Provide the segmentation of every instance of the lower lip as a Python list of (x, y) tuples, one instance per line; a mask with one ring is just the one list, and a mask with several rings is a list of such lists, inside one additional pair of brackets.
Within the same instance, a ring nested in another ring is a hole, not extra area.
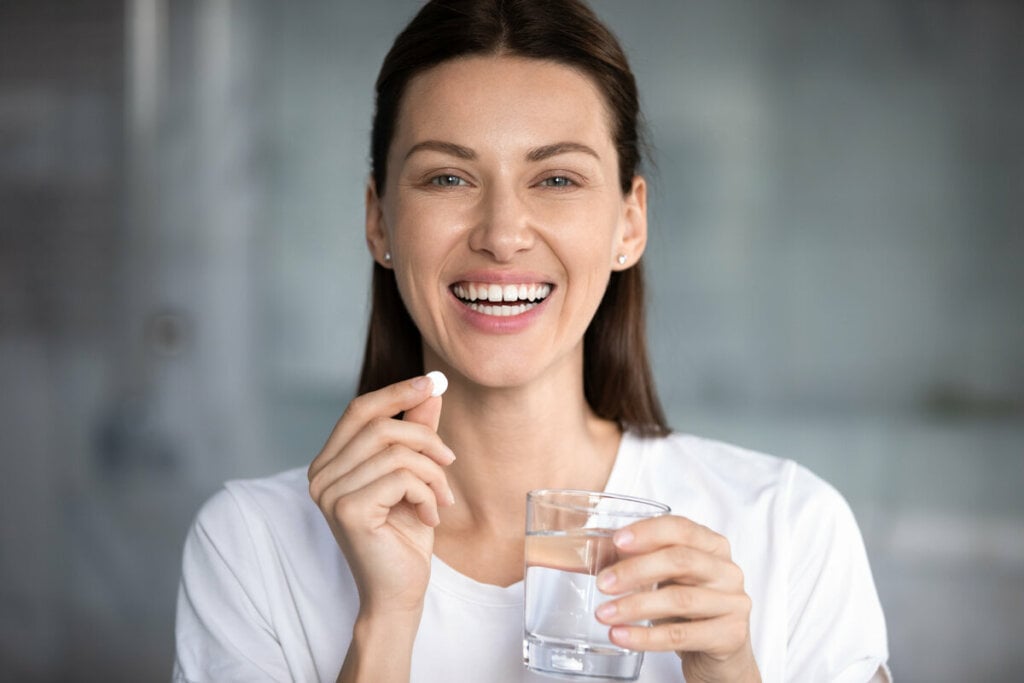
[[(547, 303), (551, 299), (551, 294), (531, 308), (519, 314), (506, 316), (489, 315), (473, 310), (450, 292), (453, 301), (459, 310), (462, 317), (475, 328), (484, 332), (500, 334), (510, 334), (520, 332), (530, 325), (542, 312)], [(480, 302), (484, 305), (495, 305), (487, 302)]]

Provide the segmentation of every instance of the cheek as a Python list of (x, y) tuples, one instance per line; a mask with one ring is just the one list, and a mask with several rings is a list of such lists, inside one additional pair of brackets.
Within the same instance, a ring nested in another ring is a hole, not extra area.
[(550, 215), (545, 223), (548, 227), (547, 233), (554, 242), (569, 250), (574, 256), (573, 260), (593, 265), (596, 260), (603, 266), (613, 248), (619, 229), (619, 213), (611, 206), (603, 203), (596, 206), (578, 206), (561, 208), (556, 215)]
[(394, 211), (388, 224), (392, 227), (390, 234), (395, 253), (405, 259), (418, 262), (436, 257), (446, 251), (454, 238), (458, 236), (460, 221), (458, 215), (450, 211), (443, 211), (427, 202), (418, 202), (407, 201), (399, 203)]

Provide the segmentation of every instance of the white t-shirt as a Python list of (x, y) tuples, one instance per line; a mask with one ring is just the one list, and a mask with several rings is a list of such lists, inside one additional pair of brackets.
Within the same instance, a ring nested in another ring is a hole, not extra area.
[[(647, 440), (625, 434), (606, 491), (654, 499), (728, 537), (752, 603), (751, 626), (754, 653), (764, 681), (837, 681), (862, 683), (883, 675), (888, 654), (885, 624), (860, 533), (848, 505), (834, 489), (796, 463), (681, 434)], [(346, 654), (358, 605), (357, 591), (344, 558), (320, 511), (310, 499), (304, 467), (263, 479), (229, 482), (201, 508), (185, 543), (182, 578), (177, 607), (175, 681), (335, 681)], [(502, 587), (480, 583), (462, 575), (435, 557), (412, 659), (411, 683), (545, 683), (552, 679), (528, 673), (522, 665), (523, 583)], [(683, 682), (679, 658), (673, 653), (646, 653), (640, 680), (645, 683)]]

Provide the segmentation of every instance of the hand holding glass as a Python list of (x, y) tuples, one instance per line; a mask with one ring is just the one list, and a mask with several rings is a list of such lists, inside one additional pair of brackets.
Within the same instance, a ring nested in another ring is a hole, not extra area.
[(598, 678), (632, 681), (639, 675), (643, 654), (614, 645), (608, 638), (609, 627), (596, 619), (595, 612), (598, 606), (610, 598), (597, 588), (596, 577), (601, 570), (617, 562), (622, 556), (612, 541), (614, 531), (641, 519), (667, 514), (671, 510), (666, 506), (652, 501), (620, 495), (570, 490), (539, 490), (528, 493), (527, 500), (524, 644), (524, 662), (528, 669), (541, 673), (572, 678)]

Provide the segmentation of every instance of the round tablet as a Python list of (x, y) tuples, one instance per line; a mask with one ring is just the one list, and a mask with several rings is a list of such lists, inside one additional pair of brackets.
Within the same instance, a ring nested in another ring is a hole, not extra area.
[(431, 396), (440, 396), (444, 394), (448, 387), (448, 381), (445, 375), (439, 371), (430, 371), (426, 376), (432, 381), (433, 387), (431, 392)]

